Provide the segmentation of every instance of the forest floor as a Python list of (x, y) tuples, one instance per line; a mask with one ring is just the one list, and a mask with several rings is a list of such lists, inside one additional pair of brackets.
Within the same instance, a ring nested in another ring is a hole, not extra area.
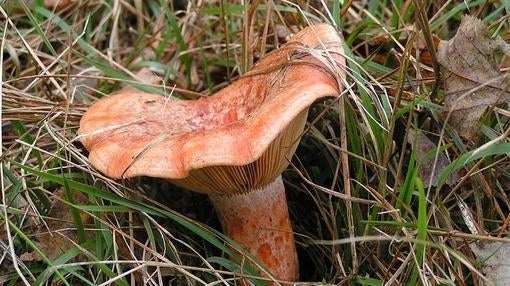
[[(417, 1), (405, 0), (371, 1), (206, 1), (38, 0), (30, 1), (0, 1), (1, 123), (0, 285), (196, 285), (233, 284), (243, 276), (255, 285), (265, 285), (268, 280), (235, 257), (225, 254), (236, 248), (222, 233), (214, 208), (206, 195), (185, 191), (162, 179), (142, 177), (114, 181), (92, 167), (77, 132), (81, 118), (91, 104), (122, 89), (132, 88), (185, 100), (211, 95), (247, 73), (260, 58), (283, 45), (297, 31), (316, 23), (330, 23), (343, 39), (346, 64), (341, 96), (315, 103), (309, 110), (308, 121), (295, 154), (283, 176), (300, 265), (299, 279), (303, 284), (386, 285), (509, 285), (510, 245), (510, 121), (508, 72), (510, 65), (510, 4), (504, 1)], [(140, 70), (149, 70), (157, 81), (148, 83), (138, 76)]]

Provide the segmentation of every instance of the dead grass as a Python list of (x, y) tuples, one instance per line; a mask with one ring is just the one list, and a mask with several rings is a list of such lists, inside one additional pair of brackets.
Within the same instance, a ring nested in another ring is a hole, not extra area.
[[(174, 95), (188, 100), (208, 95), (244, 74), (261, 56), (283, 44), (290, 34), (314, 22), (335, 22), (345, 39), (349, 73), (341, 101), (316, 104), (310, 112), (308, 127), (290, 169), (284, 174), (301, 266), (301, 281), (320, 281), (333, 284), (393, 285), (487, 285), (469, 243), (508, 242), (510, 215), (509, 147), (460, 166), (458, 182), (433, 187), (422, 181), (417, 162), (416, 142), (406, 142), (410, 130), (422, 130), (451, 162), (497, 138), (499, 143), (508, 143), (508, 107), (500, 105), (484, 117), (481, 138), (466, 142), (439, 116), (444, 93), (437, 74), (438, 66), (434, 53), (436, 37), (451, 39), (463, 14), (476, 15), (490, 25), (490, 32), (509, 40), (508, 12), (496, 1), (426, 1), (426, 5), (416, 6), (419, 1), (346, 1), (345, 7), (331, 1), (254, 1), (246, 5), (221, 1), (77, 1), (67, 9), (53, 11), (42, 6), (41, 1), (10, 3), (0, 6), (2, 128), (1, 178), (2, 190), (0, 283), (91, 285), (141, 285), (231, 283), (241, 276), (257, 276), (228, 258), (228, 241), (217, 231), (220, 227), (206, 197), (179, 190), (167, 183), (146, 178), (120, 182), (110, 180), (92, 169), (76, 136), (79, 120), (89, 104), (127, 84), (162, 95), (175, 87)], [(152, 85), (137, 84), (136, 71), (144, 66), (164, 78), (164, 83)], [(508, 67), (508, 59), (502, 56), (498, 63), (504, 72)]]

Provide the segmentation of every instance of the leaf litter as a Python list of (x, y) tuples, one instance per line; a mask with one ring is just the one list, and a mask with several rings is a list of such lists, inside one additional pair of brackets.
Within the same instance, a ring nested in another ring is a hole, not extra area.
[(471, 243), (470, 248), (478, 259), (483, 265), (482, 271), (491, 282), (493, 282), (495, 286), (499, 286), (510, 285), (510, 244), (502, 242), (492, 242), (484, 245), (477, 243)]
[[(436, 157), (437, 145), (420, 130), (410, 130), (407, 140), (416, 150), (416, 159), (419, 166), (419, 174), (425, 185), (428, 187), (430, 181), (430, 186), (437, 186), (439, 176), (442, 170), (451, 163), (450, 159), (442, 152), (437, 153), (437, 160)], [(450, 186), (456, 183), (461, 176), (455, 171), (447, 177), (446, 182)]]
[[(37, 246), (49, 259), (54, 260), (68, 251), (80, 242), (79, 241), (76, 229), (71, 212), (70, 206), (66, 203), (65, 194), (63, 189), (58, 189), (51, 197), (52, 204), (47, 216), (49, 219), (45, 224), (41, 224), (32, 229), (30, 236), (34, 239)], [(26, 252), (21, 255), (22, 261), (40, 261), (41, 259), (36, 252)], [(71, 193), (76, 204), (85, 204), (88, 202), (86, 197), (78, 192), (74, 191)], [(91, 222), (91, 217), (85, 213), (81, 213), (80, 218), (85, 225)], [(86, 232), (90, 235), (92, 233)]]
[(497, 55), (503, 53), (510, 56), (510, 46), (500, 37), (491, 38), (487, 26), (480, 20), (471, 16), (464, 16), (456, 35), (448, 41), (441, 41), (438, 46), (437, 54), (441, 72), (441, 79), (444, 86), (445, 94), (444, 100), (445, 104), (445, 110), (449, 115), (448, 123), (463, 137), (470, 140), (476, 139), (479, 128), (480, 120), (487, 108), (510, 101), (510, 90), (508, 86), (509, 82), (503, 73), (501, 73), (496, 60)]

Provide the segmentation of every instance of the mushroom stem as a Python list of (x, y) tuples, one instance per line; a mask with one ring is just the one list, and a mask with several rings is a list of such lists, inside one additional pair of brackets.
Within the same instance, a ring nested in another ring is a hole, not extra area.
[(273, 182), (259, 189), (235, 195), (210, 196), (212, 200), (225, 233), (231, 238), (260, 260), (272, 273), (277, 279), (288, 281), (297, 281), (299, 269), (293, 234), (289, 216), (284, 186), (280, 175)]

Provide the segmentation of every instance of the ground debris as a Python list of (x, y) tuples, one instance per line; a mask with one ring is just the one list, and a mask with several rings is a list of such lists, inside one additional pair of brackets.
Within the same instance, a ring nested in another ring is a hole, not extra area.
[(441, 77), (445, 91), (445, 112), (450, 113), (449, 124), (462, 136), (467, 139), (475, 139), (479, 129), (479, 120), (488, 107), (510, 101), (510, 92), (507, 87), (509, 83), (499, 69), (495, 57), (500, 52), (510, 55), (510, 46), (499, 37), (491, 38), (487, 26), (480, 20), (470, 16), (464, 16), (456, 35), (448, 41), (440, 41), (438, 48), (438, 58), (441, 68)]
[[(438, 146), (422, 132), (418, 130), (410, 130), (407, 142), (412, 145), (416, 150), (416, 159), (419, 166), (419, 170), (420, 178), (424, 181), (425, 186), (429, 187), (429, 181), (431, 186), (437, 186), (439, 176), (442, 170), (451, 163), (447, 156), (442, 152), (437, 153), (437, 159), (436, 164), (434, 164), (436, 151)], [(446, 184), (450, 186), (456, 183), (460, 177), (458, 173), (455, 172), (449, 175), (446, 180)]]
[(471, 249), (477, 258), (483, 265), (482, 271), (491, 282), (496, 286), (510, 285), (510, 243), (498, 242), (483, 244), (475, 243), (470, 244)]

